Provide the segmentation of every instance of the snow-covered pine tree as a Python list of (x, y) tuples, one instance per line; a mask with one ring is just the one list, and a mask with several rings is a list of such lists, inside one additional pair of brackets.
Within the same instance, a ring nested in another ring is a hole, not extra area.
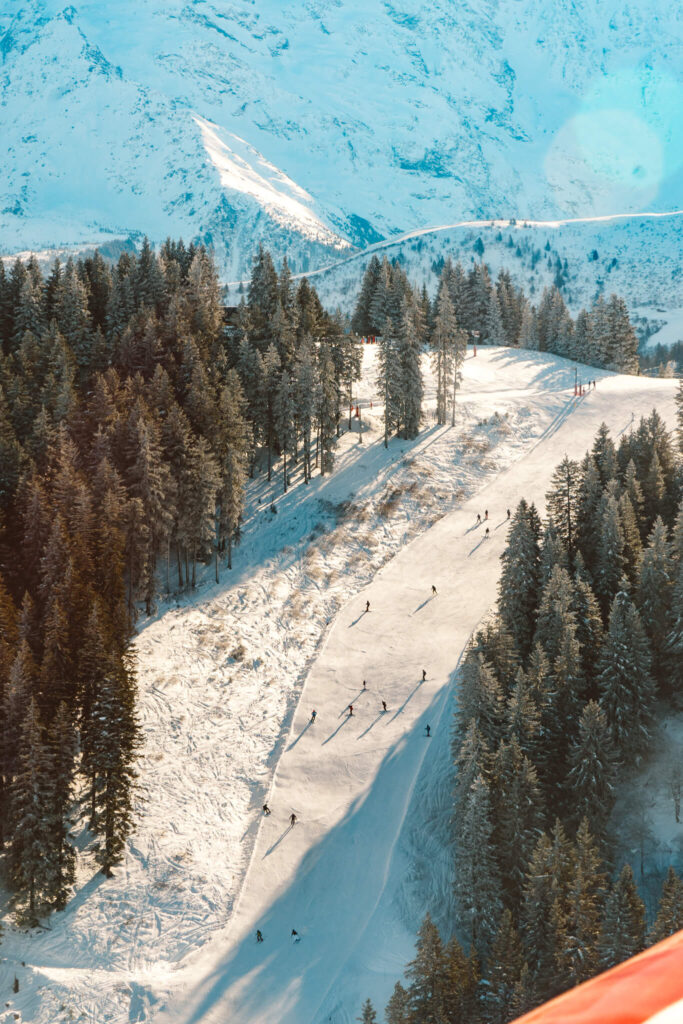
[(643, 950), (645, 942), (645, 906), (639, 895), (630, 865), (626, 864), (612, 885), (604, 903), (598, 949), (602, 969), (608, 969), (630, 958)]
[(673, 610), (674, 568), (671, 545), (668, 539), (666, 528), (660, 517), (657, 517), (640, 561), (638, 582), (635, 598), (642, 622), (649, 640), (652, 654), (652, 671), (655, 678), (662, 686), (666, 681), (667, 657)]
[(301, 437), (304, 481), (308, 485), (311, 475), (311, 444), (313, 425), (315, 386), (316, 382), (315, 361), (313, 347), (310, 339), (305, 339), (298, 351), (294, 372), (294, 389), (295, 413)]
[(244, 400), (238, 374), (234, 369), (227, 374), (226, 383), (219, 396), (218, 405), (217, 460), (219, 483), (217, 498), (218, 504), (218, 534), (216, 574), (218, 583), (218, 551), (227, 548), (228, 569), (232, 569), (232, 545), (239, 535), (239, 525), (244, 505), (244, 492), (248, 454), (248, 428), (244, 413)]
[(556, 566), (568, 571), (569, 563), (566, 548), (559, 535), (552, 519), (548, 519), (543, 535), (540, 552), (539, 575), (539, 585), (542, 591), (550, 579)]
[(318, 351), (318, 369), (317, 410), (318, 432), (320, 451), (320, 469), (321, 475), (332, 472), (334, 465), (334, 453), (337, 425), (336, 415), (337, 401), (334, 366), (329, 346), (323, 342)]
[(620, 518), (618, 501), (614, 495), (605, 491), (596, 525), (597, 539), (596, 553), (593, 570), (594, 589), (604, 617), (606, 617), (621, 583), (625, 565), (624, 549), (625, 543)]
[(288, 483), (288, 455), (293, 456), (295, 448), (294, 398), (292, 385), (288, 372), (283, 369), (275, 398), (274, 411), (275, 433), (283, 460), (283, 493), (287, 493)]
[(454, 371), (454, 358), (455, 338), (458, 327), (447, 285), (442, 279), (437, 296), (436, 313), (431, 339), (432, 355), (431, 360), (437, 383), (436, 396), (436, 406), (437, 424), (442, 425), (447, 422), (447, 413), (451, 387), (451, 382)]
[(604, 421), (599, 428), (591, 452), (592, 457), (599, 474), (602, 488), (617, 476), (618, 465), (615, 446), (609, 434), (609, 430)]
[(377, 363), (378, 369), (376, 385), (383, 401), (384, 409), (384, 445), (387, 449), (389, 437), (396, 431), (400, 418), (401, 396), (401, 383), (400, 367), (398, 357), (398, 343), (392, 320), (386, 319), (378, 343)]
[(591, 977), (598, 971), (600, 962), (598, 948), (600, 936), (600, 926), (604, 897), (605, 879), (596, 841), (591, 834), (585, 818), (579, 826), (572, 852), (566, 902), (561, 913), (555, 915), (558, 969), (565, 985), (572, 986), (581, 983)]
[(516, 987), (520, 980), (524, 962), (522, 945), (510, 911), (507, 907), (503, 911), (492, 947), (485, 978), (485, 991), (484, 998), (486, 1024), (505, 1024), (509, 1019), (509, 1010)]
[(579, 644), (582, 671), (587, 687), (587, 693), (593, 697), (598, 697), (595, 682), (598, 660), (604, 637), (604, 630), (599, 605), (590, 585), (584, 577), (581, 556), (578, 551), (576, 555), (577, 569), (573, 582), (573, 595), (571, 607), (575, 615), (576, 629), (576, 637)]
[(446, 957), (442, 941), (437, 928), (427, 912), (417, 935), (415, 956), (408, 965), (405, 973), (410, 982), (408, 993), (408, 1002), (412, 1019), (428, 1022), (443, 1020), (445, 1004)]
[(621, 527), (624, 539), (623, 557), (625, 574), (631, 583), (636, 583), (638, 570), (642, 554), (642, 545), (639, 526), (628, 492), (624, 490), (618, 500)]
[(569, 760), (570, 770), (567, 775), (565, 786), (569, 796), (568, 803), (574, 820), (578, 823), (585, 818), (592, 834), (601, 845), (606, 842), (607, 825), (615, 798), (617, 762), (606, 715), (597, 703), (591, 700), (584, 706), (579, 722), (578, 732), (569, 749)]
[(543, 802), (536, 769), (523, 752), (514, 737), (509, 743), (501, 743), (492, 761), (491, 774), (491, 795), (494, 826), (493, 842), (502, 877), (507, 906), (518, 912), (526, 872), (543, 825)]
[(397, 353), (400, 370), (400, 418), (402, 426), (402, 434), (405, 439), (414, 439), (419, 433), (422, 408), (423, 386), (421, 367), (421, 346), (420, 334), (416, 326), (413, 306), (405, 295), (401, 302), (397, 336)]
[(464, 738), (473, 720), (484, 742), (492, 750), (496, 749), (502, 736), (502, 727), (504, 711), (504, 700), (501, 687), (490, 664), (486, 662), (481, 654), (472, 649), (466, 657), (462, 668), (456, 715), (456, 725), (457, 735)]
[(618, 756), (629, 764), (645, 747), (649, 737), (655, 691), (654, 682), (651, 675), (651, 655), (649, 645), (640, 617), (623, 586), (614, 597), (609, 619), (609, 627), (599, 660), (598, 686), (600, 695), (600, 705), (604, 709)]
[(562, 461), (556, 468), (551, 478), (550, 487), (546, 495), (548, 516), (552, 519), (558, 534), (562, 541), (568, 553), (570, 561), (573, 557), (577, 541), (576, 534), (579, 493), (580, 469), (578, 463), (565, 456)]
[(493, 830), (491, 803), (489, 788), (483, 777), (479, 776), (472, 785), (466, 801), (462, 819), (456, 824), (456, 867), (454, 892), (459, 924), (461, 930), (481, 956), (487, 954), (496, 932), (502, 908), (501, 901), (501, 881), (492, 844)]
[(522, 751), (533, 763), (539, 739), (540, 725), (540, 712), (529, 685), (525, 672), (520, 668), (517, 674), (515, 684), (507, 700), (506, 713), (506, 723), (507, 735), (518, 744)]

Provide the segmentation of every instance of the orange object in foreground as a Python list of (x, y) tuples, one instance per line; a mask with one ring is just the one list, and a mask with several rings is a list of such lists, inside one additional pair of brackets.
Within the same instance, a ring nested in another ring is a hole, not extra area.
[(683, 930), (625, 962), (559, 996), (519, 1018), (512, 1024), (646, 1024), (649, 1020), (654, 1024), (680, 1024), (683, 1020)]

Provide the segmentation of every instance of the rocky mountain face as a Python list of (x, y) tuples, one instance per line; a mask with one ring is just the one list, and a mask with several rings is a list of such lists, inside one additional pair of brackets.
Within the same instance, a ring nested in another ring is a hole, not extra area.
[(0, 133), (4, 141), (0, 201), (0, 252), (86, 243), (145, 233), (156, 242), (171, 234), (213, 243), (227, 279), (242, 276), (259, 239), (280, 255), (287, 251), (297, 271), (308, 270), (399, 232), (469, 218), (591, 216), (677, 207), (682, 187), (683, 140), (678, 59), (683, 33), (683, 10), (659, 0), (463, 0), (295, 0), (121, 0), (113, 5), (89, 0), (67, 8), (55, 0), (5, 0), (0, 9)]

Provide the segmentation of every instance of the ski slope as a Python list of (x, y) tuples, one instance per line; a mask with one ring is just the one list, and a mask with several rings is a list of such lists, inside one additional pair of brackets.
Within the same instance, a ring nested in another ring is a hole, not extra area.
[[(310, 671), (267, 797), (273, 814), (262, 819), (241, 894), (226, 932), (187, 960), (158, 1020), (168, 1024), (322, 1024), (354, 1021), (367, 995), (381, 1009), (412, 951), (415, 921), (406, 920), (405, 882), (414, 830), (424, 830), (422, 795), (439, 788), (448, 804), (448, 746), (453, 683), (469, 636), (495, 601), (500, 558), (506, 539), (506, 510), (524, 496), (542, 508), (550, 474), (564, 455), (581, 458), (603, 420), (616, 438), (654, 407), (673, 425), (675, 382), (603, 374), (596, 390), (576, 400), (568, 390), (557, 414), (531, 451), (491, 481), (482, 491), (409, 544), (379, 572), (373, 582), (341, 609)], [(490, 539), (476, 523), (476, 513), (489, 509)], [(490, 359), (505, 368), (506, 352), (497, 352)], [(255, 928), (262, 929), (264, 944), (256, 945)], [(288, 825), (291, 811), (298, 817), (295, 827)], [(302, 940), (293, 942), (291, 930), (297, 930)], [(431, 902), (426, 891), (422, 908)]]

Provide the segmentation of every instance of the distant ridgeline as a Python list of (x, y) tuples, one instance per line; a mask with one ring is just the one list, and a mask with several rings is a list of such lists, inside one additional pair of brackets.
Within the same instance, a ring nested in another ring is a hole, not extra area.
[[(599, 367), (634, 374), (638, 369), (638, 341), (623, 300), (613, 294), (607, 301), (601, 295), (589, 311), (582, 310), (573, 321), (557, 286), (545, 289), (537, 306), (532, 305), (521, 289), (514, 286), (508, 273), (502, 269), (493, 284), (486, 263), (475, 263), (467, 273), (460, 264), (447, 259), (443, 264), (436, 296), (431, 302), (425, 287), (413, 298), (420, 308), (427, 341), (439, 326), (447, 322), (449, 332), (460, 328), (468, 338), (485, 344), (514, 346), (549, 352)], [(352, 321), (353, 329), (360, 334), (383, 335), (397, 331), (400, 322), (402, 298), (413, 294), (404, 270), (398, 262), (391, 263), (374, 255), (367, 268)]]
[[(415, 959), (407, 966), (408, 987), (398, 983), (386, 1010), (386, 1024), (418, 1024), (430, 1020), (461, 1024), (502, 1024), (683, 928), (683, 882), (670, 865), (656, 917), (649, 928), (631, 867), (618, 859), (611, 815), (618, 783), (636, 777), (636, 768), (649, 749), (656, 701), (662, 714), (680, 707), (683, 685), (683, 384), (679, 387), (677, 443), (673, 442), (656, 410), (614, 445), (604, 425), (581, 464), (565, 458), (555, 471), (547, 497), (548, 518), (543, 525), (533, 504), (521, 501), (513, 515), (500, 578), (497, 614), (472, 640), (460, 676), (453, 743), (453, 905), (443, 925), (456, 935), (446, 945), (428, 914), (419, 932)], [(680, 774), (671, 779), (672, 813), (680, 811)], [(373, 1021), (374, 1008), (366, 1002), (361, 1020)]]
[(72, 888), (75, 855), (69, 832), (78, 820), (90, 827), (103, 873), (119, 860), (132, 825), (136, 750), (139, 742), (135, 673), (129, 647), (137, 607), (152, 611), (161, 573), (165, 591), (171, 590), (171, 566), (179, 589), (194, 584), (196, 560), (231, 563), (232, 544), (239, 539), (245, 481), (265, 448), (270, 481), (272, 454), (283, 455), (282, 487), (296, 468), (307, 483), (313, 470), (332, 472), (336, 435), (360, 368), (360, 346), (337, 316), (328, 316), (306, 280), (294, 287), (285, 261), (279, 275), (263, 250), (256, 257), (247, 302), (242, 302), (229, 330), (215, 266), (206, 250), (168, 241), (157, 256), (146, 242), (137, 257), (125, 252), (113, 269), (99, 256), (54, 266), (45, 280), (35, 260), (0, 269), (0, 603), (0, 841), (6, 877), (22, 919), (33, 922), (51, 907), (64, 907)]

